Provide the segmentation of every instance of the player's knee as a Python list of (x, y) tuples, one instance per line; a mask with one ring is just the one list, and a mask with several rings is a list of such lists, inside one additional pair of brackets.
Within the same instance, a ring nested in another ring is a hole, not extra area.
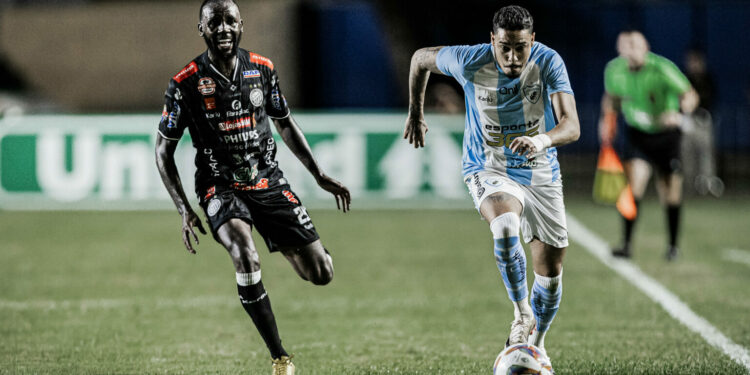
[(319, 265), (313, 273), (310, 278), (311, 282), (316, 285), (325, 285), (329, 283), (333, 280), (334, 272), (331, 262), (326, 260), (327, 261), (320, 262)]
[(315, 273), (313, 277), (311, 277), (311, 282), (316, 285), (325, 285), (329, 283), (333, 280), (334, 273), (333, 272), (333, 268), (326, 264), (318, 269)]
[(490, 224), (490, 229), (493, 235), (493, 238), (498, 239), (509, 237), (518, 237), (520, 230), (520, 216), (514, 212), (508, 212), (496, 217)]
[(228, 248), (228, 250), (236, 269), (236, 272), (247, 273), (256, 271), (260, 269), (260, 261), (257, 252), (251, 246), (244, 246), (241, 244), (234, 244)]

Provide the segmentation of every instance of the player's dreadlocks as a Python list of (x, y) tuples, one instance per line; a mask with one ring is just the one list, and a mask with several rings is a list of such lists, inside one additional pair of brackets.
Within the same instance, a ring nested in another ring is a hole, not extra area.
[(533, 30), (533, 18), (527, 9), (516, 5), (510, 5), (512, 6), (507, 6), (500, 9), (494, 14), (493, 21), (493, 31), (496, 32), (500, 29), (512, 31), (519, 30), (528, 30), (530, 34)]

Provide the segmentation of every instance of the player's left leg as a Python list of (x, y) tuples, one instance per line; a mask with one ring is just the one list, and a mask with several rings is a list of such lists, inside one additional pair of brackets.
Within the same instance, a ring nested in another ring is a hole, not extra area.
[(658, 172), (658, 176), (656, 185), (662, 205), (665, 207), (668, 229), (669, 242), (665, 256), (667, 260), (673, 260), (678, 254), (677, 242), (682, 201), (683, 177), (681, 155), (681, 150), (682, 134), (679, 130), (665, 132), (656, 136), (658, 141), (658, 147), (652, 147), (660, 151), (654, 157), (654, 162)]
[(279, 249), (302, 279), (312, 282), (314, 285), (325, 285), (332, 281), (334, 273), (332, 258), (319, 239), (302, 247), (283, 247)]
[(682, 188), (683, 178), (680, 173), (671, 173), (665, 176), (659, 176), (657, 183), (657, 190), (663, 205), (665, 207), (668, 227), (669, 242), (665, 257), (669, 260), (675, 259), (678, 253), (677, 241), (679, 232), (680, 214), (682, 203)]
[(538, 238), (534, 238), (530, 244), (532, 254), (535, 277), (531, 294), (531, 306), (536, 319), (536, 328), (529, 338), (529, 343), (538, 347), (544, 349), (544, 338), (559, 308), (562, 295), (562, 262), (566, 248), (556, 247), (542, 242)]

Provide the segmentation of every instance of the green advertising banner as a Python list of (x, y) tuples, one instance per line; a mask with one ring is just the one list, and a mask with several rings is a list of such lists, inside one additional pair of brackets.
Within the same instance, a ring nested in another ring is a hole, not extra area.
[[(0, 209), (11, 210), (33, 209), (170, 209), (172, 205), (155, 167), (154, 146), (159, 115), (78, 116), (70, 115), (10, 117), (0, 120)], [(353, 207), (397, 208), (402, 207), (471, 207), (471, 202), (461, 177), (461, 147), (464, 120), (462, 116), (427, 116), (429, 128), (426, 149), (415, 149), (402, 138), (405, 115), (376, 113), (304, 114), (294, 115), (306, 136), (317, 159), (327, 173), (343, 182), (352, 191)], [(306, 206), (323, 207), (336, 207), (332, 197), (320, 189), (306, 170), (285, 147), (280, 147), (278, 154), (280, 166), (292, 187), (304, 199)], [(176, 159), (187, 194), (193, 199), (194, 150), (186, 133), (177, 150)]]

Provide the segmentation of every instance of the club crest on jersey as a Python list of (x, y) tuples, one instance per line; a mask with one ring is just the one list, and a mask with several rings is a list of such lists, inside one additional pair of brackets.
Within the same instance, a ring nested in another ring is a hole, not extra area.
[(261, 89), (255, 88), (250, 93), (250, 100), (252, 105), (256, 107), (260, 107), (262, 105), (263, 101), (263, 93)]
[(247, 79), (252, 78), (256, 78), (260, 77), (261, 73), (257, 70), (250, 70), (248, 71), (243, 71), (243, 78)]
[(214, 94), (215, 92), (216, 85), (212, 78), (208, 77), (204, 77), (199, 79), (198, 84), (198, 90), (202, 95), (206, 96)]
[(537, 83), (533, 84), (529, 84), (524, 86), (522, 90), (524, 97), (530, 102), (534, 104), (538, 102), (538, 101), (541, 96), (541, 88), (540, 84)]
[(207, 208), (207, 214), (212, 217), (216, 215), (220, 209), (221, 207), (221, 200), (217, 198), (214, 198), (209, 201)]

